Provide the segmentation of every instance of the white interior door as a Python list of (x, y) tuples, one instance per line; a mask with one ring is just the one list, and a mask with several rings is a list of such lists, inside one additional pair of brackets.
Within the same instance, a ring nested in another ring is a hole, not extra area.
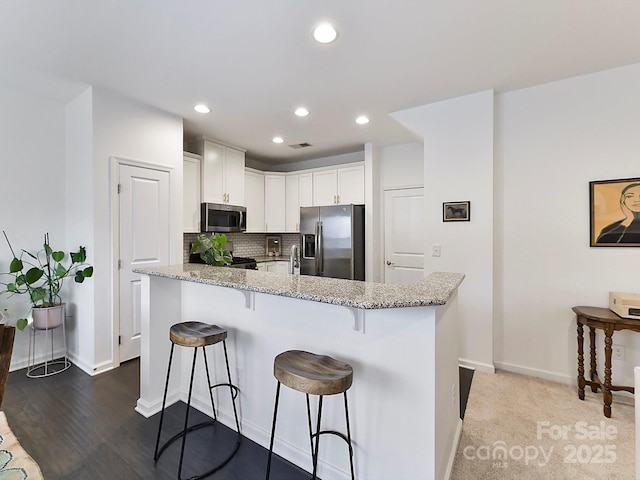
[(426, 228), (423, 187), (397, 190), (385, 190), (384, 195), (384, 237), (385, 257), (384, 282), (392, 284), (410, 284), (421, 280), (424, 276), (424, 237)]
[(169, 241), (170, 237), (169, 226), (169, 172), (122, 164), (119, 167), (119, 251), (120, 255), (119, 284), (119, 305), (120, 347), (119, 358), (121, 362), (140, 356), (140, 318), (141, 314), (140, 295), (140, 275), (132, 272), (133, 268), (164, 264), (170, 264)]

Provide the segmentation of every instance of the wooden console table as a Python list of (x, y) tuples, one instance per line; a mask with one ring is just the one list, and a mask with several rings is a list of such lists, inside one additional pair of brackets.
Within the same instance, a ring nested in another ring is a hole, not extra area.
[[(571, 309), (577, 314), (578, 369), (578, 393), (581, 400), (585, 399), (585, 386), (590, 386), (593, 393), (602, 388), (604, 404), (604, 414), (606, 418), (611, 418), (612, 391), (626, 391), (634, 394), (634, 386), (616, 386), (611, 384), (611, 375), (612, 339), (614, 331), (623, 330), (631, 330), (640, 333), (640, 321), (622, 318), (607, 308), (583, 306), (576, 306)], [(599, 379), (597, 371), (595, 340), (595, 328), (604, 330), (605, 354), (604, 383)], [(590, 349), (590, 380), (584, 379), (583, 328), (584, 324), (589, 327)]]

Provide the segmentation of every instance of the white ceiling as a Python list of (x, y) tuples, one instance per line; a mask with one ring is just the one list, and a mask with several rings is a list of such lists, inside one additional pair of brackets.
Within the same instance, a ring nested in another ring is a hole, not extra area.
[[(215, 138), (246, 148), (249, 158), (274, 164), (358, 151), (366, 141), (384, 146), (416, 140), (413, 135), (389, 116), (391, 112), (492, 88), (503, 92), (640, 61), (640, 0), (0, 0), (0, 75), (3, 81), (41, 89), (44, 93), (64, 101), (76, 95), (84, 85), (102, 86), (185, 118), (185, 131)], [(310, 30), (321, 21), (331, 21), (339, 31), (338, 41), (328, 45), (314, 43)], [(210, 105), (212, 112), (204, 116), (192, 110), (198, 101)], [(312, 112), (307, 118), (294, 117), (293, 110), (302, 104)], [(368, 126), (355, 125), (354, 118), (363, 112), (372, 118)], [(294, 150), (287, 145), (309, 141), (311, 149)], [(270, 141), (277, 134), (286, 141), (278, 146)]]

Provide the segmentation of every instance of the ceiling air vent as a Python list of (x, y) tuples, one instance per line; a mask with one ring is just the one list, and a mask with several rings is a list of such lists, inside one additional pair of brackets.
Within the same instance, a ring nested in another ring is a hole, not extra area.
[(297, 149), (305, 148), (310, 147), (313, 145), (307, 142), (297, 144), (289, 145), (290, 148)]

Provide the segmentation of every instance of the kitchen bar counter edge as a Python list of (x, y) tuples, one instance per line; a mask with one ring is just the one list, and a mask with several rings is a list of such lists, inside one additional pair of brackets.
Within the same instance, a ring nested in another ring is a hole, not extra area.
[(199, 264), (179, 264), (175, 265), (142, 268), (132, 270), (137, 273), (174, 279), (184, 281), (226, 287), (253, 292), (275, 295), (362, 309), (377, 309), (445, 305), (465, 277), (461, 273), (434, 272), (421, 281), (410, 285), (395, 285), (321, 277), (218, 267)]

